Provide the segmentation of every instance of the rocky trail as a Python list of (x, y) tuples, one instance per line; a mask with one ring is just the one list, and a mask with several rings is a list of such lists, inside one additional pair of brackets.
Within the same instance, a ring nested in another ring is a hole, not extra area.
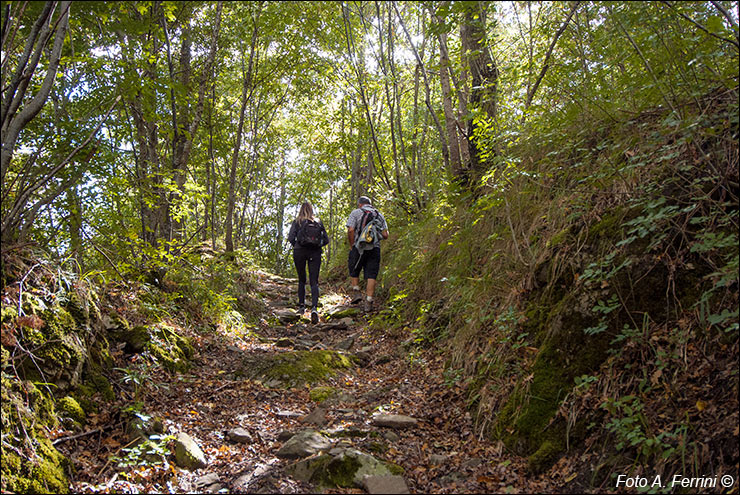
[[(349, 306), (349, 296), (333, 292), (322, 297), (321, 320), (315, 326), (293, 311), (296, 281), (262, 273), (259, 292), (269, 307), (257, 335), (238, 337), (215, 332), (198, 338), (192, 367), (185, 373), (170, 375), (159, 369), (151, 373), (138, 420), (109, 429), (102, 426), (113, 420), (101, 412), (99, 432), (64, 442), (60, 446), (78, 468), (71, 489), (78, 492), (343, 493), (393, 493), (526, 492), (551, 490), (546, 481), (526, 477), (526, 461), (503, 452), (502, 447), (476, 436), (462, 386), (445, 375), (441, 354), (414, 350), (404, 340), (372, 329), (357, 307)], [(133, 455), (159, 462), (120, 462)], [(154, 442), (165, 434), (177, 439), (166, 444)]]

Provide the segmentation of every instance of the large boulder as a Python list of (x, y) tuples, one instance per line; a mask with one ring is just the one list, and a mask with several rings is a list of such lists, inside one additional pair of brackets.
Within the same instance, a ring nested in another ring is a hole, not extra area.
[(337, 306), (330, 309), (327, 313), (327, 317), (333, 320), (341, 320), (345, 318), (348, 318), (359, 315), (361, 312), (359, 307), (353, 306)]
[(316, 484), (321, 486), (334, 488), (339, 487), (346, 488), (353, 487), (361, 488), (366, 477), (390, 476), (397, 475), (402, 469), (397, 466), (383, 462), (370, 455), (351, 448), (336, 448), (326, 453), (310, 457), (297, 462), (287, 468), (288, 473), (295, 479)]
[(306, 430), (293, 435), (276, 453), (277, 457), (292, 459), (308, 457), (331, 447), (331, 441), (316, 431), (310, 430)]
[(363, 480), (363, 488), (370, 494), (406, 494), (410, 493), (405, 480), (403, 477), (396, 475), (385, 475), (379, 476), (376, 475), (372, 476), (365, 476)]
[(250, 355), (244, 361), (245, 373), (248, 377), (261, 382), (265, 386), (273, 388), (285, 387), (286, 388), (302, 386), (306, 384), (314, 384), (336, 374), (339, 370), (349, 368), (352, 364), (352, 358), (339, 352), (326, 350), (313, 350), (309, 351), (281, 352), (277, 354), (261, 355)]
[(204, 453), (193, 439), (187, 434), (182, 432), (177, 435), (175, 442), (175, 461), (178, 466), (191, 470), (205, 467), (207, 463)]

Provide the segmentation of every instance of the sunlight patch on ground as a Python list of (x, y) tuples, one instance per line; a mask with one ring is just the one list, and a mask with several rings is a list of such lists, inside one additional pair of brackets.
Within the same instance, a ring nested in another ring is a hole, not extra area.
[(330, 293), (321, 295), (319, 299), (320, 303), (324, 308), (331, 307), (339, 305), (344, 304), (345, 300), (344, 295), (332, 292)]

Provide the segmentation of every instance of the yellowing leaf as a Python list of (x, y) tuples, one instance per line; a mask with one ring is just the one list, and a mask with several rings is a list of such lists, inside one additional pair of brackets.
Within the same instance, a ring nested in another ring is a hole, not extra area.
[(705, 401), (701, 400), (697, 400), (696, 405), (697, 410), (701, 412), (701, 411), (705, 410), (708, 404)]

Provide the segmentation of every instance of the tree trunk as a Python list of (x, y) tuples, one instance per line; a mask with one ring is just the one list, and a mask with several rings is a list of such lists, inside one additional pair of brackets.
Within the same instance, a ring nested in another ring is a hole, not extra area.
[[(473, 109), (477, 108), (482, 111), (483, 117), (495, 123), (497, 118), (496, 99), (498, 76), (497, 68), (490, 55), (486, 42), (486, 4), (482, 2), (472, 2), (465, 12), (464, 21), (461, 27), (461, 40), (465, 58), (469, 67), (472, 85), (470, 95), (469, 107)], [(469, 172), (466, 183), (471, 186), (482, 176), (486, 168), (486, 164), (480, 156), (483, 151), (479, 145), (479, 139), (474, 136), (476, 128), (482, 129), (483, 125), (476, 123), (471, 119), (468, 123), (468, 145), (470, 156)]]
[(445, 125), (449, 145), (450, 163), (449, 171), (452, 178), (456, 180), (461, 180), (464, 173), (461, 162), (457, 132), (457, 126), (452, 103), (450, 79), (449, 77), (450, 63), (447, 47), (446, 34), (441, 31), (441, 20), (433, 11), (432, 14), (437, 26), (437, 36), (439, 44), (440, 58), (440, 81), (442, 90)]
[[(69, 17), (70, 1), (63, 1), (58, 6), (60, 10), (59, 22), (55, 25), (56, 33), (50, 52), (46, 74), (39, 90), (27, 104), (18, 112), (25, 97), (32, 74), (37, 67), (41, 56), (45, 50), (47, 42), (54, 33), (50, 28), (53, 13), (58, 2), (48, 2), (33, 27), (26, 44), (24, 54), (17, 67), (15, 76), (8, 88), (2, 87), (3, 105), (2, 123), (0, 127), (2, 131), (2, 147), (0, 153), (0, 169), (1, 179), (4, 183), (18, 137), (22, 129), (40, 112), (48, 97), (56, 76), (66, 33), (69, 27)], [(30, 65), (26, 65), (30, 56)], [(34, 53), (31, 58), (31, 49)]]
[(248, 94), (252, 84), (252, 73), (257, 40), (260, 11), (259, 6), (254, 19), (253, 33), (252, 34), (248, 66), (244, 74), (238, 127), (236, 136), (236, 140), (233, 152), (229, 174), (228, 204), (227, 205), (225, 235), (225, 247), (227, 253), (233, 253), (234, 249), (233, 232), (233, 220), (236, 198), (235, 193), (236, 171), (241, 145), (245, 114), (248, 101)]

